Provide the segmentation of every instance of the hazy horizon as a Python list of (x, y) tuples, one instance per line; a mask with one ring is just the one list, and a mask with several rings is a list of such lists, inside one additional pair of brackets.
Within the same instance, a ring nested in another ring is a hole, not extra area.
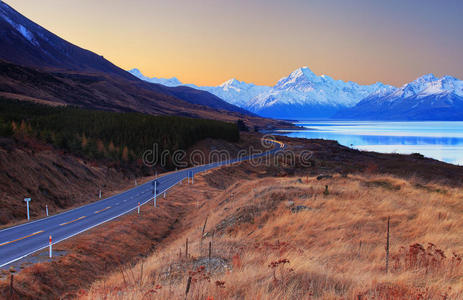
[(302, 66), (307, 66), (318, 75), (326, 74), (336, 79), (368, 84), (380, 81), (384, 83), (400, 86), (424, 74), (432, 73), (437, 76), (448, 75), (463, 78), (463, 41), (459, 36), (463, 27), (463, 2), (453, 0), (442, 2), (412, 0), (380, 2), (358, 0), (348, 4), (343, 1), (310, 1), (294, 0), (282, 2), (274, 1), (194, 1), (182, 0), (173, 2), (140, 0), (129, 1), (113, 0), (92, 1), (82, 0), (77, 2), (54, 0), (7, 0), (6, 2), (22, 14), (74, 44), (98, 53), (124, 69), (138, 68), (145, 76), (169, 78), (175, 76), (182, 82), (200, 85), (217, 85), (231, 78), (262, 85), (273, 85), (282, 77)]

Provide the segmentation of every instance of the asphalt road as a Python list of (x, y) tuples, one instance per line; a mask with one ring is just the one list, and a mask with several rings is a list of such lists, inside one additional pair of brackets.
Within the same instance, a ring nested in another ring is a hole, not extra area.
[[(92, 228), (138, 209), (139, 205), (153, 205), (154, 189), (154, 181), (150, 181), (117, 195), (101, 200), (55, 215), (9, 228), (0, 231), (0, 267), (4, 266), (49, 246), (49, 236), (52, 236), (52, 243), (55, 244)], [(181, 170), (156, 178), (157, 199), (161, 200), (163, 193), (180, 182), (198, 173), (229, 164), (256, 158), (275, 153), (284, 147), (283, 143), (274, 140), (276, 147), (264, 153), (231, 160), (208, 164)]]

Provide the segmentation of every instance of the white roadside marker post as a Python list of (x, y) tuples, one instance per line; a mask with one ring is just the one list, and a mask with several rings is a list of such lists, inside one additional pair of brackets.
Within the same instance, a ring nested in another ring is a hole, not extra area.
[(163, 197), (165, 200), (166, 196), (166, 192), (164, 192), (164, 195)]
[(29, 203), (31, 200), (31, 198), (25, 198), (24, 201), (26, 202), (27, 206), (27, 220), (30, 220), (29, 207)]
[(49, 216), (48, 209), (48, 205), (46, 205), (46, 216), (48, 217)]
[(138, 202), (138, 216), (140, 213), (140, 202)]
[(100, 188), (99, 193), (99, 199), (101, 199), (102, 193)]
[(49, 239), (49, 258), (52, 258), (52, 237), (50, 234)]
[(153, 199), (154, 201), (154, 207), (157, 207), (157, 181), (154, 181)]
[(137, 180), (135, 178), (135, 186), (137, 186)]

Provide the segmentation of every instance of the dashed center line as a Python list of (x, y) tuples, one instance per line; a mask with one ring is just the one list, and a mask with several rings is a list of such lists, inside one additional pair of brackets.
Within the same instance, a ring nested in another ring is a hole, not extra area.
[(97, 214), (103, 211), (107, 210), (111, 208), (111, 206), (109, 206), (105, 208), (94, 212), (96, 213), (94, 214)]
[(10, 241), (6, 242), (0, 244), (0, 246), (3, 246), (14, 242), (19, 241), (24, 239), (41, 233), (45, 231), (41, 230), (39, 231), (38, 231), (29, 235)]
[(87, 216), (82, 216), (74, 220), (60, 224), (60, 226), (66, 225), (77, 221), (82, 219), (86, 217)]

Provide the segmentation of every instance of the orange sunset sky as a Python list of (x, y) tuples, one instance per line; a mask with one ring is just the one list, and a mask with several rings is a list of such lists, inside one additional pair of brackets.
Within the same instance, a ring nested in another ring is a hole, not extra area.
[(463, 1), (450, 0), (434, 1), (403, 0), (375, 1), (370, 0), (342, 1), (327, 0), (323, 1), (297, 0), (278, 1), (238, 0), (231, 1), (211, 0), (178, 0), (172, 1), (138, 0), (125, 1), (119, 0), (5, 0), (8, 4), (29, 18), (72, 43), (98, 53), (124, 69), (139, 68), (146, 76), (167, 77), (177, 76), (182, 82), (203, 85), (216, 85), (231, 78), (259, 84), (272, 85), (298, 67), (307, 66), (317, 74), (326, 74), (336, 79), (350, 80), (365, 84), (381, 81), (388, 84), (401, 85), (424, 74), (447, 75), (463, 78)]

